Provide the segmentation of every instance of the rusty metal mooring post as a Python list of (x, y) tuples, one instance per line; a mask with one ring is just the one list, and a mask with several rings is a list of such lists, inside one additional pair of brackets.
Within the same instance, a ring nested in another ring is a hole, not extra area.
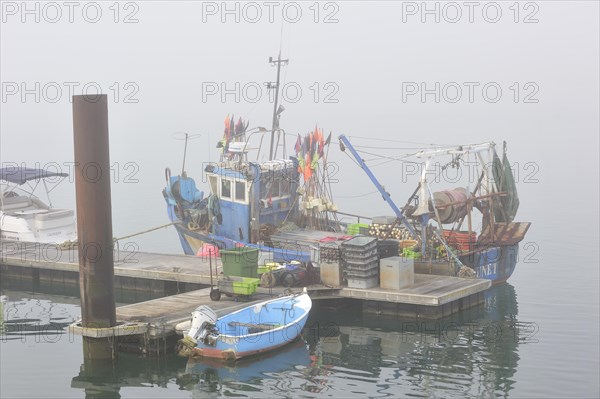
[[(108, 328), (116, 326), (116, 316), (114, 286), (114, 272), (109, 151), (107, 95), (89, 95), (73, 96), (74, 157), (75, 169), (78, 247), (79, 261), (79, 277), (82, 319), (82, 328)], [(90, 338), (84, 336), (84, 358), (97, 359), (106, 359), (115, 357), (114, 338)]]

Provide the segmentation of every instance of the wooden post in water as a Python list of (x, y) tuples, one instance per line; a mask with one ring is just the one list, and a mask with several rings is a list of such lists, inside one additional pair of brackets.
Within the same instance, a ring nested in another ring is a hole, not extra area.
[[(109, 149), (107, 95), (89, 95), (73, 96), (74, 151), (76, 195), (80, 296), (81, 300), (82, 328), (110, 328), (116, 325), (114, 286), (113, 238), (112, 229)], [(114, 341), (115, 337), (107, 338), (91, 338), (84, 335), (84, 359), (113, 359), (116, 355)]]

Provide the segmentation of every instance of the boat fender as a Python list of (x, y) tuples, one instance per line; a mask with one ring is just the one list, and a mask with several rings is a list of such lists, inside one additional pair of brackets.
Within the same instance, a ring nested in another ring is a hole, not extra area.
[(171, 172), (170, 168), (168, 167), (166, 168), (165, 169), (165, 177), (167, 184), (170, 184)]

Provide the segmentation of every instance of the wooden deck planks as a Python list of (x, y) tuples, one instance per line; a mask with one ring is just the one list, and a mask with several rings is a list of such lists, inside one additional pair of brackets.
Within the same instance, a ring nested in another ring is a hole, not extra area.
[[(396, 291), (374, 288), (365, 290), (348, 288), (332, 289), (325, 287), (313, 289), (315, 298), (350, 298), (431, 306), (438, 306), (485, 290), (491, 286), (491, 281), (424, 274), (415, 274), (415, 285)], [(140, 252), (124, 255), (122, 248), (115, 256), (115, 275), (134, 278), (140, 278), (163, 281), (186, 282), (200, 284), (210, 284), (209, 263), (208, 259), (184, 255), (175, 255)], [(56, 252), (59, 256), (51, 255), (51, 250), (37, 244), (15, 243), (3, 243), (0, 255), (0, 263), (15, 266), (55, 270), (64, 270), (77, 273), (79, 271), (77, 250), (71, 249)], [(169, 314), (176, 314), (178, 318), (185, 313), (187, 318), (194, 308), (203, 303), (218, 307), (230, 301), (213, 302), (208, 299), (208, 289), (172, 296), (119, 308), (120, 314), (124, 317), (169, 317)], [(213, 277), (216, 269), (221, 270), (222, 266), (220, 259), (213, 259)], [(312, 234), (307, 238), (316, 240), (321, 238), (323, 234)], [(261, 289), (255, 296), (265, 296), (266, 289)], [(290, 237), (294, 233), (283, 233), (279, 235)]]
[[(209, 263), (208, 259), (185, 255), (178, 255), (137, 252), (126, 252), (121, 249), (114, 253), (115, 264), (114, 271), (116, 276), (151, 279), (201, 284), (210, 284)], [(0, 251), (0, 263), (13, 266), (32, 267), (40, 269), (67, 271), (78, 273), (79, 269), (78, 260), (78, 251), (74, 248), (59, 250), (52, 245), (31, 243), (3, 242)], [(222, 270), (222, 264), (220, 259), (213, 259), (213, 276)]]
[(209, 296), (210, 288), (190, 292), (119, 307), (116, 309), (118, 321), (133, 321), (150, 323), (160, 328), (151, 328), (149, 334), (155, 336), (172, 334), (175, 330), (176, 325), (180, 323), (191, 319), (191, 312), (197, 307), (201, 305), (208, 305), (220, 316), (224, 315), (262, 301), (269, 299), (265, 295), (255, 294), (252, 302), (236, 302), (226, 299), (219, 301), (212, 301)]
[(437, 306), (478, 293), (485, 290), (491, 286), (491, 280), (471, 279), (464, 279), (455, 277), (424, 275), (415, 275), (415, 283), (413, 286), (404, 288), (399, 290), (388, 290), (380, 288), (362, 289), (356, 289), (344, 287), (336, 294), (341, 297), (388, 302), (414, 304), (414, 305)]

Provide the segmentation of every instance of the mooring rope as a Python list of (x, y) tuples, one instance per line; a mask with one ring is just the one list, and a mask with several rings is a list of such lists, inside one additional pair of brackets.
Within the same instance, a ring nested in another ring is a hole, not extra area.
[[(177, 221), (173, 222), (159, 226), (148, 229), (128, 235), (121, 237), (114, 237), (112, 242), (118, 242), (118, 241), (134, 237), (140, 235), (144, 234), (164, 228), (171, 226), (172, 225), (179, 224), (181, 222)], [(68, 240), (64, 242), (55, 246), (59, 249), (66, 249), (75, 248), (78, 244), (77, 240)]]
[(147, 233), (167, 227), (181, 223), (178, 221), (174, 222), (173, 222), (156, 227), (145, 230), (125, 236), (117, 238), (114, 238), (113, 241), (117, 241), (126, 239), (140, 235)]

